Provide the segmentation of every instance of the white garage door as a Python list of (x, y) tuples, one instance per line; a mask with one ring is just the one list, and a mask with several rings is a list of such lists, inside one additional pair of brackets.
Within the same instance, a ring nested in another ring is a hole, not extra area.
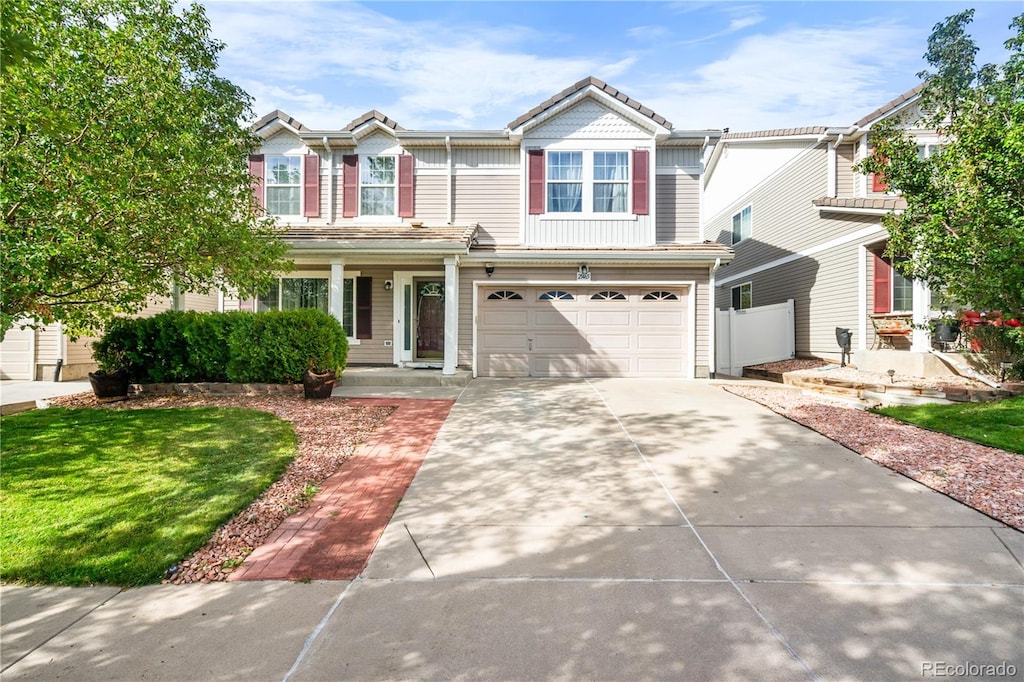
[(15, 327), (8, 330), (0, 346), (0, 378), (15, 380), (33, 380), (33, 356), (34, 350), (33, 337), (36, 331), (32, 329), (20, 329)]
[(480, 287), (478, 294), (477, 373), (481, 376), (517, 377), (602, 376), (640, 377), (692, 377), (689, 358), (689, 320), (686, 287), (627, 287), (519, 286)]

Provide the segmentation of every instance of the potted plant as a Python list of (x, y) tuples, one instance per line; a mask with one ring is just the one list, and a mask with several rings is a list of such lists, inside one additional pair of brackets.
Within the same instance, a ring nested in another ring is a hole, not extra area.
[(308, 399), (325, 399), (330, 397), (335, 386), (336, 382), (336, 373), (334, 369), (321, 370), (315, 366), (311, 366), (306, 369), (303, 374), (303, 381), (304, 397)]
[(127, 400), (130, 380), (127, 370), (117, 369), (110, 371), (101, 369), (87, 374), (97, 402), (106, 403)]
[(947, 345), (955, 344), (958, 340), (960, 336), (960, 321), (956, 317), (951, 315), (944, 309), (941, 316), (937, 318), (933, 321), (933, 329), (934, 339), (944, 350)]
[(126, 368), (128, 364), (122, 332), (116, 319), (108, 328), (102, 339), (92, 344), (93, 356), (97, 362), (99, 369), (87, 374), (94, 394), (99, 403), (115, 402), (127, 399), (131, 373)]

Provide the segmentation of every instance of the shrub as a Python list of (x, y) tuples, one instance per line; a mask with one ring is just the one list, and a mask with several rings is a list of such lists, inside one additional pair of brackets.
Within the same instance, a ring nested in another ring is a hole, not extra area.
[(972, 327), (969, 332), (970, 338), (978, 342), (982, 350), (990, 354), (991, 364), (987, 369), (990, 374), (997, 377), (1001, 374), (1000, 362), (1008, 362), (1012, 364), (1006, 371), (1006, 378), (1013, 380), (1024, 380), (1024, 327), (1000, 326), (989, 325)]
[(145, 383), (200, 381), (220, 381), (286, 383), (300, 381), (305, 368), (340, 372), (345, 366), (348, 347), (345, 332), (333, 317), (316, 310), (295, 310), (281, 312), (259, 313), (240, 312), (210, 313), (167, 311), (149, 318), (119, 318), (110, 322), (102, 339), (93, 345), (93, 355), (102, 370), (125, 369), (132, 382)]
[(318, 371), (333, 370), (340, 373), (345, 365), (348, 348), (347, 338), (343, 329), (336, 319), (318, 310), (303, 309), (254, 314), (233, 328), (229, 340), (229, 360), (227, 370), (228, 378), (234, 382), (261, 382), (284, 383), (301, 381), (304, 370), (311, 369)]

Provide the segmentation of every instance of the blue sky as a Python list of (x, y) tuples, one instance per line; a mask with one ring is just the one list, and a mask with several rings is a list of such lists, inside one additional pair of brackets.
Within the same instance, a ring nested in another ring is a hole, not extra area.
[(204, 0), (214, 36), (226, 43), (219, 71), (253, 96), (257, 117), (279, 108), (313, 129), (338, 129), (358, 115), (375, 108), (409, 129), (500, 129), (521, 114), (585, 76), (595, 75), (669, 119), (677, 129), (729, 127), (733, 131), (814, 125), (847, 125), (917, 84), (916, 73), (926, 67), (922, 57), (931, 28), (942, 19), (972, 6), (977, 9), (971, 31), (980, 47), (980, 62), (1003, 62), (1011, 19), (1024, 12), (1024, 0), (997, 2), (588, 2), (313, 2)]

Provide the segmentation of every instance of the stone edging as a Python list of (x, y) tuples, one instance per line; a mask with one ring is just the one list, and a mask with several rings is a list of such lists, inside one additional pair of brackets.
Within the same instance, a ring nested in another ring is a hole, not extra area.
[(129, 391), (129, 396), (193, 396), (197, 395), (216, 396), (240, 396), (291, 395), (301, 395), (303, 391), (303, 384), (232, 383), (226, 382), (190, 382), (180, 383), (131, 384)]

